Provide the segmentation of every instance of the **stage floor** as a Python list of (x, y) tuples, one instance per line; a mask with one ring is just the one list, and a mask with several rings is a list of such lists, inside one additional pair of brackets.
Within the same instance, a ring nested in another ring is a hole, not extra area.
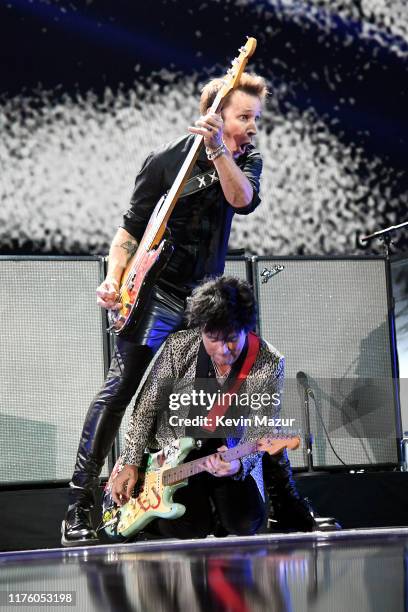
[[(161, 540), (128, 544), (0, 553), (0, 608), (5, 611), (21, 608), (24, 594), (33, 601), (24, 609), (61, 609), (91, 611), (191, 612), (204, 610), (237, 612), (270, 610), (290, 612), (407, 611), (408, 528), (353, 529), (326, 533), (267, 535), (248, 537), (208, 538), (204, 540)], [(50, 603), (38, 606), (33, 604), (41, 599), (41, 593)]]

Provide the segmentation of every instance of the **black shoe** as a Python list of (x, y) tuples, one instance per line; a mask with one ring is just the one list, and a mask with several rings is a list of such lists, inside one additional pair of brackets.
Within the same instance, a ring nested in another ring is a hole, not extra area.
[(67, 547), (74, 546), (80, 546), (99, 543), (98, 536), (92, 526), (90, 514), (90, 510), (77, 504), (69, 508), (66, 514), (65, 519), (62, 523), (61, 530), (62, 535), (61, 542), (62, 545)]
[(334, 517), (318, 517), (314, 516), (315, 524), (315, 531), (333, 531), (342, 530), (341, 526)]
[(311, 532), (315, 530), (316, 525), (313, 510), (307, 499), (284, 492), (279, 499), (276, 495), (272, 500), (272, 511), (269, 518), (268, 527), (271, 531), (279, 531), (290, 532), (294, 531)]

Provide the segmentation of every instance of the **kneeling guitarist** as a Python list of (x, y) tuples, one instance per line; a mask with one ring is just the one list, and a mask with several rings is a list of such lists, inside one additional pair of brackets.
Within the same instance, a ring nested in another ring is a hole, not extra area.
[[(175, 491), (173, 501), (186, 507), (184, 515), (172, 520), (157, 518), (151, 523), (154, 530), (164, 537), (190, 538), (204, 537), (213, 532), (217, 523), (223, 534), (248, 535), (256, 533), (266, 521), (266, 507), (261, 452), (256, 451), (237, 459), (224, 460), (223, 453), (227, 448), (237, 449), (249, 439), (259, 438), (269, 430), (261, 427), (262, 419), (278, 414), (284, 374), (284, 358), (271, 346), (250, 331), (254, 327), (256, 315), (255, 301), (251, 288), (246, 282), (232, 277), (219, 277), (196, 288), (187, 304), (186, 317), (190, 328), (170, 335), (154, 365), (138, 398), (127, 431), (125, 448), (121, 456), (119, 470), (110, 481), (110, 494), (119, 507), (127, 503), (137, 482), (145, 448), (171, 447), (177, 439), (188, 434), (201, 440), (201, 448), (191, 451), (185, 461), (197, 460), (189, 464), (203, 469), (192, 470), (188, 485)], [(158, 509), (158, 517), (172, 514), (160, 501), (164, 496), (159, 469), (153, 480), (150, 493), (134, 501), (134, 517), (141, 524), (152, 506)], [(267, 400), (262, 409), (252, 410), (252, 399), (259, 399), (261, 393)], [(121, 521), (128, 527), (132, 521), (132, 516)], [(245, 397), (242, 407), (239, 400)]]

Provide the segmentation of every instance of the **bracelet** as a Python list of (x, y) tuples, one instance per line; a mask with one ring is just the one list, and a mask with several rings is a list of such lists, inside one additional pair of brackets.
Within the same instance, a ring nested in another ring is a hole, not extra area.
[(216, 159), (222, 155), (226, 153), (226, 148), (224, 142), (223, 142), (215, 149), (211, 149), (207, 147), (206, 148), (207, 160), (212, 161)]

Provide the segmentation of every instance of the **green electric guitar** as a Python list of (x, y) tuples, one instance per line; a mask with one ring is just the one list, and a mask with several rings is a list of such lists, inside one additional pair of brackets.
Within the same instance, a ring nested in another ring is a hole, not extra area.
[[(156, 518), (175, 519), (183, 515), (186, 509), (184, 505), (173, 502), (173, 495), (177, 489), (188, 484), (188, 478), (204, 471), (202, 464), (209, 457), (202, 457), (186, 463), (182, 463), (192, 449), (196, 448), (196, 441), (192, 438), (185, 437), (179, 439), (159, 452), (149, 455), (145, 473), (140, 475), (135, 496), (119, 508), (113, 501), (111, 494), (112, 483), (120, 470), (120, 462), (116, 463), (105, 489), (103, 507), (102, 527), (110, 538), (117, 540), (129, 538), (141, 530), (149, 523)], [(276, 454), (285, 448), (293, 450), (299, 447), (300, 439), (297, 435), (291, 438), (262, 438), (254, 442), (248, 442), (238, 445), (223, 452), (219, 453), (223, 460), (229, 462), (259, 451), (265, 451), (272, 455)]]

